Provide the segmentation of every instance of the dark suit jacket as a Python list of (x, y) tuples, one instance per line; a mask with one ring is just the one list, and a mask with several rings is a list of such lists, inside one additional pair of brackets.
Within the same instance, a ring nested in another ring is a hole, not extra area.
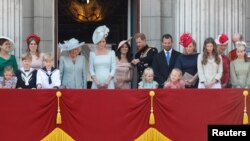
[(181, 54), (173, 49), (172, 48), (172, 52), (170, 60), (170, 64), (168, 65), (166, 60), (166, 56), (164, 50), (155, 55), (152, 63), (152, 67), (154, 71), (154, 76), (155, 74), (154, 80), (158, 82), (160, 88), (162, 88), (164, 84), (164, 83), (168, 78), (169, 75), (174, 67), (178, 57)]

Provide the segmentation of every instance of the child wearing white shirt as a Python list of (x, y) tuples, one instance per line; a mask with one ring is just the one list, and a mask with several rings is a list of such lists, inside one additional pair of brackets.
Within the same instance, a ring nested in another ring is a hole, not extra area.
[(61, 84), (60, 75), (60, 74), (59, 70), (53, 67), (54, 61), (54, 57), (49, 53), (47, 54), (45, 54), (44, 57), (43, 63), (45, 67), (42, 68), (38, 70), (37, 75), (37, 82), (36, 80), (37, 87), (38, 89), (45, 88), (49, 89), (50, 88), (59, 88)]

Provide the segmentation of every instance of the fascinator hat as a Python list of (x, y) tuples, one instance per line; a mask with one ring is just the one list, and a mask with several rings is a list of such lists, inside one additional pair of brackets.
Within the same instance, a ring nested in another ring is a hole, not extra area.
[(4, 39), (9, 41), (10, 45), (10, 52), (14, 50), (14, 41), (8, 37), (4, 36), (0, 36), (0, 39)]
[(67, 40), (63, 42), (65, 43), (61, 44), (59, 42), (59, 47), (61, 51), (61, 54), (63, 52), (67, 52), (73, 49), (78, 48), (79, 48), (85, 44), (85, 42), (78, 43), (80, 42), (76, 39), (74, 38), (69, 39), (71, 40)]
[(187, 48), (189, 44), (192, 43), (193, 40), (190, 34), (191, 33), (183, 33), (180, 37), (180, 42), (179, 43), (185, 48), (186, 46)]
[(244, 49), (244, 51), (247, 47), (247, 46), (246, 42), (242, 41), (238, 41), (237, 43), (236, 41), (236, 49)]
[(117, 49), (118, 50), (127, 42), (129, 42), (132, 38), (131, 36), (129, 39), (121, 41), (118, 46)]
[(224, 45), (228, 44), (229, 40), (228, 36), (225, 34), (224, 33), (220, 34), (217, 38), (218, 39), (215, 39), (216, 44), (219, 45)]
[(96, 28), (93, 34), (92, 39), (94, 44), (96, 44), (100, 42), (101, 40), (102, 39), (107, 37), (109, 32), (109, 28), (105, 25), (101, 26), (100, 26)]
[(39, 44), (41, 39), (38, 35), (34, 34), (30, 34), (26, 37), (26, 41), (28, 45), (31, 39), (36, 41), (37, 44)]

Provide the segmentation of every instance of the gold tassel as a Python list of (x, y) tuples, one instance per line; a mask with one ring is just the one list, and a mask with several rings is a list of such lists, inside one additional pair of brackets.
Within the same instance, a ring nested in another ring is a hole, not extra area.
[(57, 111), (56, 124), (62, 124), (62, 119), (60, 111), (60, 98), (62, 95), (63, 94), (59, 91), (56, 92), (57, 100)]
[(244, 109), (243, 120), (243, 124), (249, 124), (248, 116), (247, 111), (247, 101), (248, 91), (246, 90), (243, 91), (244, 99)]
[(151, 98), (151, 105), (150, 114), (149, 121), (149, 125), (154, 125), (155, 123), (155, 119), (154, 115), (153, 111), (154, 113), (153, 106), (153, 97), (155, 96), (155, 92), (154, 91), (150, 91), (149, 94)]

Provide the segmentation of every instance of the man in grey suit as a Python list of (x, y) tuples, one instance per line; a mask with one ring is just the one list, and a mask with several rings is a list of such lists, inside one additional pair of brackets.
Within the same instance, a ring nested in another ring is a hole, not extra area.
[(172, 48), (173, 40), (172, 36), (169, 34), (164, 34), (162, 37), (162, 44), (163, 50), (154, 56), (153, 63), (152, 61), (152, 66), (155, 75), (154, 80), (158, 82), (159, 86), (159, 88), (163, 88), (164, 84), (164, 82), (168, 79), (169, 75), (174, 67), (177, 59), (180, 54), (178, 51), (176, 51)]

